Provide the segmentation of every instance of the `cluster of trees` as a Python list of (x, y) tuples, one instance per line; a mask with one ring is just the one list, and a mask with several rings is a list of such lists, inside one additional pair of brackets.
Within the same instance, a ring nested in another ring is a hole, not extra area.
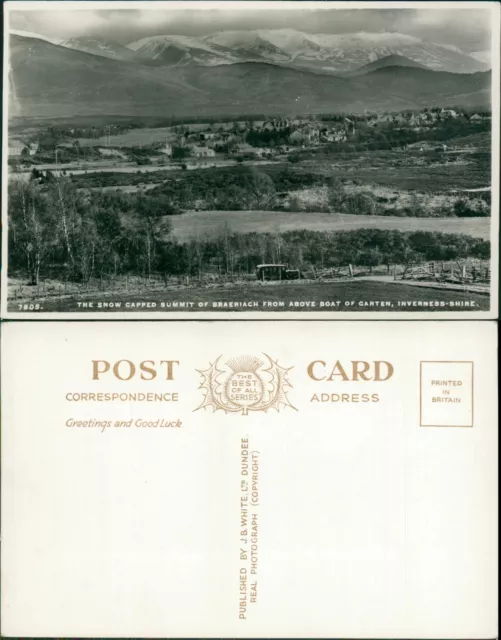
[(134, 195), (108, 194), (97, 192), (82, 193), (77, 191), (67, 178), (55, 178), (47, 182), (11, 180), (9, 186), (8, 212), (9, 226), (9, 270), (14, 271), (19, 270), (27, 275), (33, 284), (38, 284), (40, 274), (53, 267), (60, 277), (86, 282), (94, 275), (115, 274), (131, 271), (148, 275), (152, 273), (162, 252), (166, 238), (171, 230), (171, 225), (167, 216), (173, 213), (170, 203), (161, 198), (150, 198), (145, 195)]
[[(151, 195), (160, 194), (168, 196), (175, 207), (181, 209), (224, 210), (282, 209), (281, 197), (289, 192), (319, 186), (326, 186), (336, 189), (343, 189), (341, 182), (331, 175), (292, 166), (282, 166), (270, 165), (259, 169), (247, 166), (223, 167), (191, 171), (189, 175), (166, 181), (151, 191)], [(87, 178), (78, 177), (76, 181), (84, 185), (89, 184)]]
[(483, 217), (490, 216), (490, 192), (489, 192), (479, 194), (479, 197), (471, 198), (461, 197), (456, 200), (453, 205), (453, 212), (456, 217)]
[(272, 147), (290, 144), (289, 137), (294, 130), (289, 126), (279, 128), (275, 128), (270, 130), (264, 129), (266, 130), (250, 129), (245, 136), (245, 141), (249, 144), (256, 147)]
[[(176, 209), (229, 210), (254, 210), (258, 209), (303, 211), (318, 210), (357, 215), (392, 215), (422, 217), (490, 217), (490, 205), (487, 194), (480, 193), (459, 197), (449, 206), (432, 210), (424, 206), (416, 193), (404, 208), (392, 207), (388, 198), (375, 196), (370, 190), (354, 192), (349, 191), (339, 178), (330, 174), (310, 171), (290, 166), (278, 169), (271, 166), (260, 171), (253, 167), (220, 168), (193, 172), (184, 179), (168, 181), (150, 191), (151, 195), (161, 194), (169, 198)], [(318, 186), (327, 187), (327, 206), (316, 204), (310, 206), (293, 197), (286, 200), (287, 193)]]
[(378, 127), (370, 127), (363, 123), (357, 125), (355, 134), (351, 134), (346, 142), (331, 143), (325, 144), (318, 148), (318, 153), (325, 154), (336, 152), (383, 151), (405, 147), (411, 144), (422, 142), (435, 142), (439, 144), (451, 142), (457, 137), (467, 136), (475, 133), (490, 132), (491, 124), (489, 120), (473, 122), (463, 119), (449, 117), (417, 131), (412, 127), (395, 123), (388, 123)]
[[(259, 169), (246, 166), (218, 167), (191, 170), (188, 175), (170, 171), (168, 175), (170, 179), (158, 186), (158, 191), (167, 194), (174, 200), (183, 200), (183, 194), (190, 194), (190, 200), (187, 206), (191, 207), (192, 199), (203, 199), (206, 194), (215, 190), (223, 192), (231, 185), (244, 188), (251, 175), (259, 174), (265, 174), (271, 178), (277, 193), (281, 192), (299, 190), (312, 187), (329, 185), (332, 180), (331, 176), (318, 170), (313, 172), (304, 167), (295, 166), (291, 163), (287, 165), (262, 165)], [(84, 174), (71, 175), (72, 183), (79, 188), (94, 188), (106, 186), (116, 186), (146, 183), (158, 183), (158, 173), (143, 173), (140, 169), (135, 173), (123, 173), (112, 171), (89, 172)], [(187, 188), (185, 182), (190, 183)]]
[[(317, 120), (325, 122), (338, 122), (343, 121), (345, 117), (349, 117), (353, 122), (363, 122), (377, 114), (372, 113), (356, 114), (352, 114), (348, 112), (342, 113), (328, 113), (318, 114), (315, 116)], [(462, 113), (467, 120), (474, 114), (478, 114), (484, 117), (491, 117), (491, 111), (482, 110), (477, 108), (466, 108), (460, 105), (449, 105), (444, 109), (454, 111), (457, 113)], [(449, 116), (445, 114), (442, 116), (441, 114), (443, 107), (434, 106), (436, 107), (425, 107), (418, 113), (431, 114), (435, 114), (438, 119), (447, 119)], [(401, 115), (409, 119), (417, 111), (408, 109), (403, 111), (397, 111), (386, 115), (392, 115), (396, 116)]]
[(491, 211), (489, 194), (484, 195), (483, 193), (473, 194), (469, 197), (464, 195), (439, 208), (433, 208), (424, 206), (419, 196), (414, 193), (406, 206), (389, 206), (397, 200), (397, 196), (390, 198), (377, 196), (369, 190), (354, 192), (347, 192), (343, 184), (331, 186), (328, 191), (328, 200), (329, 210), (356, 215), (375, 215), (425, 217), (489, 217)]
[(238, 210), (269, 209), (273, 207), (276, 191), (275, 183), (270, 175), (253, 167), (236, 167), (229, 169), (225, 168), (190, 172), (190, 176), (185, 179), (167, 181), (150, 192), (152, 196), (160, 194), (168, 198), (176, 209), (201, 208), (211, 210)]
[(490, 256), (490, 242), (464, 235), (423, 232), (403, 233), (391, 230), (362, 229), (343, 232), (290, 231), (283, 233), (262, 233), (236, 234), (224, 226), (215, 237), (194, 239), (186, 243), (179, 243), (172, 235), (169, 217), (174, 211), (168, 198), (143, 195), (105, 194), (98, 192), (84, 193), (76, 190), (68, 179), (59, 178), (44, 184), (12, 180), (9, 186), (9, 272), (26, 275), (34, 285), (45, 275), (84, 282), (93, 277), (112, 277), (124, 274), (141, 275), (149, 279), (153, 274), (172, 275), (202, 275), (206, 273), (233, 274), (253, 273), (257, 264), (265, 262), (285, 262), (299, 269), (332, 267), (350, 264), (371, 266), (397, 264), (408, 264), (430, 260), (450, 260), (471, 257), (486, 259)]
[[(357, 150), (387, 150), (404, 147), (410, 144), (423, 141), (434, 141), (438, 144), (451, 140), (455, 137), (490, 131), (491, 123), (489, 119), (478, 121), (471, 121), (467, 115), (459, 117), (453, 117), (445, 115), (439, 115), (440, 109), (430, 109), (430, 113), (437, 112), (434, 119), (430, 119), (427, 123), (422, 123), (418, 129), (409, 123), (413, 112), (405, 112), (393, 121), (380, 123), (376, 126), (369, 126), (370, 115), (350, 116), (350, 120), (353, 124), (353, 130), (348, 130), (350, 140), (343, 142), (327, 143), (330, 150), (344, 150), (348, 151)], [(295, 129), (289, 125), (280, 124), (273, 128), (260, 130), (248, 125), (244, 140), (249, 144), (256, 147), (272, 147), (293, 144), (290, 137)], [(320, 131), (327, 133), (328, 129), (324, 123), (328, 121), (331, 126), (345, 129), (345, 118), (340, 116), (319, 117)]]
[(258, 233), (240, 234), (230, 233), (228, 229), (223, 229), (215, 239), (195, 239), (177, 248), (178, 256), (182, 256), (183, 273), (202, 276), (206, 272), (237, 274), (253, 273), (259, 263), (285, 263), (302, 271), (346, 266), (350, 264), (372, 268), (384, 264), (389, 270), (391, 265), (397, 264), (410, 265), (427, 261), (444, 261), (469, 258), (488, 259), (490, 255), (490, 242), (459, 234), (447, 234), (432, 232), (419, 232), (405, 233), (394, 230), (360, 229), (351, 231), (327, 232), (296, 230), (283, 233)]
[[(151, 197), (161, 197), (170, 202), (175, 213), (190, 209), (205, 210), (248, 210), (259, 209), (297, 211), (319, 211), (366, 215), (394, 215), (420, 217), (481, 217), (490, 215), (490, 192), (483, 192), (457, 197), (449, 206), (431, 210), (423, 205), (417, 193), (404, 208), (396, 208), (393, 203), (397, 198), (378, 197), (369, 189), (353, 193), (335, 176), (290, 164), (285, 166), (270, 165), (259, 168), (243, 166), (214, 168), (190, 171), (189, 175), (180, 172), (148, 192)], [(78, 188), (98, 188), (104, 186), (137, 185), (156, 182), (159, 178), (153, 173), (141, 173), (139, 169), (134, 175), (112, 172), (89, 173), (71, 177), (72, 183)], [(309, 204), (294, 196), (294, 192), (313, 187), (327, 187), (327, 202)], [(34, 170), (33, 175), (39, 177), (40, 172)]]

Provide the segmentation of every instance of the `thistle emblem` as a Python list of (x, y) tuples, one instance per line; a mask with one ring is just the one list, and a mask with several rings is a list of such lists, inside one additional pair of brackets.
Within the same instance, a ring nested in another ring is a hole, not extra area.
[(270, 408), (279, 411), (281, 406), (288, 407), (297, 410), (289, 401), (286, 390), (292, 386), (288, 379), (288, 373), (292, 368), (281, 367), (278, 362), (264, 353), (264, 360), (253, 356), (242, 356), (229, 359), (223, 366), (221, 362), (222, 356), (218, 357), (214, 363), (210, 363), (209, 368), (205, 370), (196, 370), (203, 377), (199, 388), (204, 392), (204, 398), (197, 410), (211, 406), (214, 411), (220, 410), (247, 415), (251, 411), (262, 411), (267, 412)]

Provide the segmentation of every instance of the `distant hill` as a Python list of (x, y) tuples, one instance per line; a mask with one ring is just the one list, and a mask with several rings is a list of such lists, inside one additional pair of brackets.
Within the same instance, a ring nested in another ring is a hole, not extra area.
[(180, 80), (165, 73), (160, 74), (157, 70), (129, 61), (115, 60), (59, 46), (41, 40), (12, 35), (10, 39), (9, 110), (10, 115), (61, 115), (105, 113), (132, 114), (143, 105), (156, 106), (157, 112), (163, 109), (172, 112), (189, 104), (196, 105), (198, 100), (196, 88), (184, 85)]
[(129, 49), (117, 43), (100, 38), (80, 37), (75, 37), (58, 43), (61, 46), (104, 57), (121, 60), (132, 60), (135, 54)]
[(363, 83), (366, 88), (376, 91), (383, 87), (388, 99), (394, 97), (395, 101), (408, 99), (414, 101), (419, 106), (434, 105), (438, 106), (489, 107), (491, 103), (491, 72), (481, 72), (470, 74), (458, 74), (432, 71), (415, 67), (387, 66), (351, 80), (354, 82)]
[(38, 39), (11, 35), (9, 86), (10, 90), (9, 115), (26, 116), (60, 116), (106, 114), (129, 115), (233, 115), (253, 113), (288, 114), (375, 110), (395, 110), (434, 106), (460, 105), (480, 107), (490, 105), (490, 72), (467, 74), (444, 73), (408, 66), (386, 66), (360, 76), (344, 78), (260, 62), (228, 64), (205, 67), (197, 65), (175, 66), (147, 66), (134, 61), (112, 59), (63, 47)]
[(25, 37), (30, 38), (34, 38), (46, 41), (54, 44), (58, 44), (60, 42), (54, 38), (50, 38), (44, 35), (38, 33), (19, 30), (13, 29), (9, 29), (9, 34), (12, 35)]
[(473, 58), (488, 66), (490, 68), (491, 64), (491, 60), (492, 54), (491, 50), (484, 50), (480, 51), (472, 52), (469, 55)]
[(393, 54), (380, 58), (355, 70), (346, 73), (346, 76), (352, 76), (363, 75), (385, 67), (412, 67), (416, 68), (427, 69), (426, 66), (408, 58), (396, 54)]

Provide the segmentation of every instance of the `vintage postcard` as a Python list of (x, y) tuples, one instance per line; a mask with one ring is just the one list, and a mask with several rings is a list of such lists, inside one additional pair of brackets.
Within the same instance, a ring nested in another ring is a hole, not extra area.
[(45, 323), (4, 323), (2, 339), (2, 635), (15, 637), (226, 638), (497, 638), (497, 487), (496, 326), (494, 322), (299, 322), (258, 322), (217, 322), (124, 322), (90, 322)]
[(200, 2), (29, 2), (12, 0), (5, 3), (3, 193), (3, 228), (2, 313), (4, 318), (257, 318), (393, 318), (497, 318), (498, 300), (500, 6), (498, 2)]

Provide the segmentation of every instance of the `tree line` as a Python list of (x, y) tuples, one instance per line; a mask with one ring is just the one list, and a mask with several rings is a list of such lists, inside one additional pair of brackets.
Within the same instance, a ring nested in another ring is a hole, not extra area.
[(174, 211), (169, 200), (141, 194), (125, 194), (77, 191), (68, 179), (59, 178), (44, 184), (14, 180), (9, 184), (8, 219), (9, 275), (18, 274), (29, 279), (35, 286), (43, 276), (86, 283), (93, 277), (109, 278), (129, 274), (140, 275), (148, 279), (153, 275), (185, 275), (201, 277), (205, 274), (251, 274), (259, 263), (285, 263), (302, 270), (350, 265), (370, 266), (400, 264), (408, 265), (425, 261), (473, 258), (489, 259), (491, 246), (488, 241), (466, 235), (431, 232), (401, 232), (393, 230), (363, 229), (335, 232), (296, 230), (282, 233), (258, 232), (244, 234), (232, 232), (228, 226), (220, 227), (213, 236), (194, 238), (183, 244), (173, 236), (170, 217)]
[[(334, 174), (290, 165), (266, 165), (259, 168), (244, 166), (211, 168), (182, 172), (171, 173), (169, 179), (158, 185), (158, 172), (129, 174), (114, 172), (93, 172), (73, 176), (69, 174), (72, 184), (79, 188), (119, 187), (123, 185), (141, 185), (157, 183), (148, 193), (152, 197), (158, 197), (170, 202), (172, 209), (179, 213), (186, 210), (215, 210), (228, 211), (262, 209), (278, 211), (317, 211), (363, 215), (393, 215), (423, 217), (490, 217), (490, 191), (458, 194), (439, 210), (424, 206), (419, 196), (415, 194), (404, 208), (395, 208), (389, 198), (378, 196), (369, 188), (363, 189), (349, 187)], [(314, 187), (327, 187), (325, 204), (318, 203), (310, 204), (297, 197), (295, 192)], [(33, 179), (46, 180), (46, 171), (41, 179), (38, 169), (32, 172)]]

